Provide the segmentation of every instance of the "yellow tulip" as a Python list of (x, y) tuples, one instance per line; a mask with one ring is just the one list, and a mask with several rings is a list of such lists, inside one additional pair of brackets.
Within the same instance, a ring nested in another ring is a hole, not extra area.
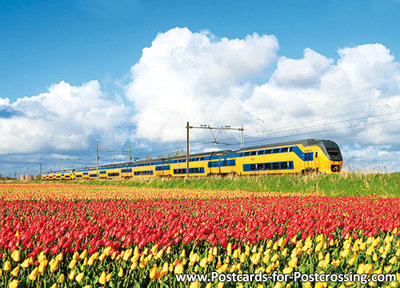
[(159, 251), (158, 252), (156, 255), (155, 259), (159, 259), (162, 258), (164, 250), (162, 249)]
[(137, 262), (133, 262), (131, 266), (130, 265), (130, 270), (135, 270), (138, 264)]
[(191, 283), (190, 288), (199, 288), (200, 286), (200, 284), (197, 279), (196, 281)]
[(230, 243), (228, 243), (227, 248), (227, 256), (231, 256), (232, 252), (232, 244)]
[(99, 256), (99, 260), (102, 262), (105, 258), (107, 255), (104, 253)]
[(348, 249), (343, 250), (340, 254), (340, 255), (342, 258), (346, 258), (350, 252), (350, 250)]
[(111, 279), (113, 272), (112, 272), (108, 274), (107, 273), (106, 280), (108, 283)]
[(81, 282), (84, 276), (84, 272), (82, 272), (78, 274), (75, 279), (77, 282)]
[(239, 257), (240, 253), (240, 249), (235, 249), (237, 250), (234, 250), (232, 257), (235, 259)]
[(51, 272), (55, 272), (58, 268), (59, 261), (57, 260), (55, 260), (50, 266), (50, 270)]
[(271, 259), (271, 262), (275, 262), (279, 257), (279, 255), (278, 254), (274, 254)]
[(42, 260), (44, 261), (40, 262), (39, 266), (39, 270), (38, 271), (42, 274), (43, 274), (45, 269), (47, 265), (47, 260)]
[(167, 275), (169, 271), (169, 267), (168, 262), (165, 262), (161, 271), (161, 275), (163, 276)]
[(293, 268), (292, 267), (288, 267), (286, 268), (282, 271), (284, 275), (285, 274), (290, 274), (293, 270)]
[(241, 254), (240, 257), (240, 262), (243, 263), (245, 262), (246, 258), (246, 254)]
[(72, 259), (68, 267), (70, 269), (74, 269), (76, 265), (77, 261), (75, 258), (73, 259)]
[(19, 284), (19, 281), (16, 279), (14, 279), (14, 280), (10, 282), (8, 287), (11, 288), (17, 288)]
[(184, 248), (180, 254), (180, 257), (184, 258), (186, 254), (185, 250)]
[(20, 269), (20, 267), (18, 266), (14, 268), (11, 273), (12, 276), (17, 277)]
[(38, 259), (39, 263), (45, 260), (47, 260), (47, 258), (45, 254), (42, 252), (44, 251), (40, 252), (39, 256), (38, 254)]
[(222, 264), (220, 260), (220, 258), (216, 266), (216, 269), (219, 269), (220, 268)]
[(230, 260), (229, 256), (227, 256), (224, 261), (224, 263), (229, 264)]
[(107, 276), (105, 272), (103, 271), (99, 279), (99, 283), (103, 285), (106, 283), (106, 276)]
[(57, 284), (55, 283), (49, 288), (57, 288)]
[(73, 269), (69, 274), (68, 278), (72, 281), (74, 280), (75, 276), (75, 272)]
[(121, 267), (118, 273), (118, 277), (121, 277), (119, 278), (123, 277), (123, 271), (122, 267)]
[(190, 261), (194, 263), (195, 263), (200, 260), (200, 258), (198, 254), (196, 253), (192, 254), (192, 256), (190, 257)]
[(3, 268), (4, 271), (8, 271), (11, 270), (11, 265), (10, 261), (7, 260), (4, 265)]
[(288, 262), (289, 267), (293, 268), (297, 267), (298, 259), (297, 257), (293, 258)]
[(384, 269), (385, 272), (388, 273), (392, 270), (392, 265), (388, 265), (390, 266), (386, 266)]
[(208, 260), (207, 257), (204, 257), (200, 262), (200, 266), (203, 268), (205, 268), (207, 265)]
[(0, 279), (2, 275), (2, 269), (0, 267)]
[(360, 263), (357, 270), (357, 274), (363, 274), (364, 268), (364, 264), (362, 263)]
[(232, 273), (236, 270), (236, 266), (234, 263), (234, 266), (233, 264), (229, 270), (230, 273)]
[(63, 283), (64, 282), (64, 278), (65, 278), (64, 274), (61, 274), (59, 278), (59, 283)]
[(93, 253), (91, 257), (95, 258), (93, 259), (95, 260), (99, 259), (100, 254), (98, 253), (100, 252), (95, 252), (94, 255)]
[(19, 262), (20, 260), (20, 254), (19, 250), (14, 250), (11, 255), (11, 257), (15, 262)]
[(262, 260), (263, 263), (267, 264), (269, 262), (270, 256), (269, 254), (268, 254), (264, 256)]
[(394, 265), (397, 261), (397, 257), (395, 256), (393, 256), (389, 261), (390, 264)]
[(177, 274), (182, 274), (183, 272), (183, 268), (184, 268), (182, 264), (180, 263), (177, 265), (176, 266), (174, 270), (174, 273)]
[(22, 268), (28, 268), (30, 266), (30, 262), (29, 259), (26, 259), (26, 261), (25, 259), (21, 265)]
[(91, 256), (88, 261), (87, 264), (90, 266), (92, 266), (94, 263), (95, 258)]
[(61, 251), (56, 257), (56, 258), (58, 261), (62, 261), (63, 259), (63, 254)]
[(150, 279), (154, 279), (156, 277), (157, 271), (157, 265), (154, 265), (152, 269), (151, 267), (149, 271), (150, 277)]
[[(103, 252), (106, 256), (110, 256), (109, 255), (111, 251), (111, 247), (107, 247)], [(147, 251), (146, 252), (147, 254)]]
[(213, 256), (217, 256), (218, 249), (216, 248), (218, 247), (213, 247), (213, 251), (212, 252)]
[(356, 259), (356, 255), (358, 254), (354, 253), (353, 254), (349, 261), (349, 265), (353, 265)]
[(84, 259), (85, 258), (87, 254), (87, 250), (86, 249), (80, 254), (79, 258), (82, 259)]
[(311, 282), (306, 282), (304, 285), (305, 288), (311, 288), (312, 287)]
[(228, 264), (223, 264), (218, 270), (217, 268), (217, 272), (220, 274), (226, 272), (228, 267)]

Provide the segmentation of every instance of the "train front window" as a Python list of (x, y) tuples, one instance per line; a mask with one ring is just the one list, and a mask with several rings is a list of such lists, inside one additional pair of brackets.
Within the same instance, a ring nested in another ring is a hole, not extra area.
[(340, 155), (340, 150), (338, 149), (327, 149), (329, 155), (332, 157), (340, 156), (341, 154)]

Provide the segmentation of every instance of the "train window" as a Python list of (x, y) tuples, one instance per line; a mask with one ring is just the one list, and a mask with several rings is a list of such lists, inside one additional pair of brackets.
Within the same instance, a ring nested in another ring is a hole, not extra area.
[(288, 152), (288, 147), (284, 147), (286, 148), (281, 148), (281, 153)]
[(292, 169), (293, 169), (293, 162), (292, 161), (288, 162), (289, 164), (289, 168)]
[(276, 163), (272, 163), (272, 169), (276, 170), (279, 169), (279, 163), (275, 162)]
[(222, 166), (228, 166), (228, 164), (226, 160), (224, 162), (223, 160)]
[(251, 154), (249, 155), (253, 155), (251, 156), (256, 155), (257, 151), (251, 151)]
[(288, 169), (288, 162), (282, 162), (280, 163), (281, 165), (281, 169)]
[(280, 149), (278, 147), (277, 149), (273, 149), (272, 153), (279, 153)]
[(315, 156), (317, 159), (318, 155), (318, 152), (315, 152)]
[(293, 147), (290, 147), (289, 150), (289, 152), (292, 152), (293, 151)]
[(244, 152), (244, 156), (249, 156), (249, 153), (251, 152)]
[(263, 150), (259, 150), (258, 153), (258, 155), (263, 155), (265, 151)]
[(251, 164), (250, 167), (251, 172), (252, 171), (256, 170), (256, 164)]
[(267, 150), (265, 150), (265, 154), (271, 154), (271, 150), (269, 149)]
[(327, 149), (328, 153), (330, 156), (335, 156), (333, 157), (337, 156), (340, 156), (340, 151), (337, 149)]
[(271, 170), (271, 163), (265, 163), (265, 170)]

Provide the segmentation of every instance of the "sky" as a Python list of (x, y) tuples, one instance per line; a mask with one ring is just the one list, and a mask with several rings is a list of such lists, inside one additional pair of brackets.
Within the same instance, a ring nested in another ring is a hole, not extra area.
[[(400, 171), (400, 68), (399, 64), (400, 42), (398, 35), (400, 4), (399, 0), (313, 1), (142, 1), (136, 0), (8, 1), (0, 0), (0, 174), (11, 176), (22, 174), (38, 174), (41, 163), (43, 171), (50, 171), (96, 165), (96, 144), (100, 147), (100, 165), (128, 161), (131, 144), (134, 158), (157, 157), (185, 149), (187, 120), (192, 125), (244, 127), (245, 146), (312, 138), (333, 140), (341, 147), (346, 169), (369, 171)], [(235, 150), (240, 148), (240, 133), (236, 131), (221, 131), (216, 145), (209, 130), (191, 129), (190, 141), (192, 153), (217, 150)]]

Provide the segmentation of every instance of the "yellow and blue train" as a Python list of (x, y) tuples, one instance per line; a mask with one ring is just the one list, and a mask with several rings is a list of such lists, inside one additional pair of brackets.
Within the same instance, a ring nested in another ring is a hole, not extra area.
[[(307, 139), (303, 140), (249, 147), (234, 151), (228, 150), (190, 155), (189, 162), (189, 176), (232, 175), (286, 174), (319, 172), (326, 173), (337, 173), (341, 171), (343, 160), (339, 147), (335, 142), (328, 140)], [(128, 178), (143, 177), (185, 177), (187, 173), (186, 156), (167, 157), (130, 163), (124, 163), (87, 168), (46, 173), (42, 175), (42, 180), (102, 179)]]

